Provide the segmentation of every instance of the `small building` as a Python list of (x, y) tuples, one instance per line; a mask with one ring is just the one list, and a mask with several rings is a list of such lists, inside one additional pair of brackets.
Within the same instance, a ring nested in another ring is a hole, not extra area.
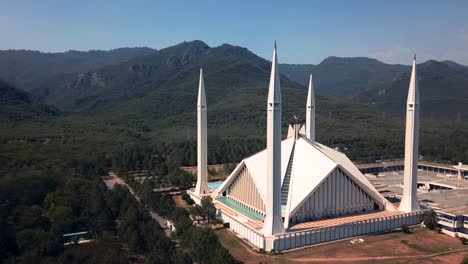
[(63, 234), (62, 237), (63, 244), (64, 246), (78, 244), (88, 243), (94, 241), (96, 237), (95, 233), (92, 231), (82, 231), (84, 232), (79, 232)]
[(435, 210), (437, 214), (438, 225), (442, 232), (446, 234), (454, 237), (456, 236), (468, 238), (468, 205), (461, 205), (463, 206), (458, 206), (447, 208)]

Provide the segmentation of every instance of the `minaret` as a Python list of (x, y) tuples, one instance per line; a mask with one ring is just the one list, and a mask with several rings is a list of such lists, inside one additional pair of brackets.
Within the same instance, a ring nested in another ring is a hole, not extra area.
[(417, 183), (418, 161), (419, 128), (419, 118), (420, 106), (418, 82), (416, 67), (416, 57), (415, 55), (413, 63), (407, 101), (406, 122), (405, 150), (404, 173), (404, 183), (403, 196), (399, 208), (400, 211), (409, 212), (420, 210), (417, 198)]
[(270, 79), (267, 106), (267, 168), (266, 209), (266, 214), (263, 226), (263, 234), (266, 236), (272, 236), (280, 233), (284, 233), (284, 228), (281, 216), (281, 146), (281, 95), (277, 60), (276, 43), (275, 41)]
[(309, 140), (314, 141), (315, 141), (315, 98), (314, 91), (312, 74), (310, 74), (308, 93), (307, 99), (306, 114), (306, 136)]
[(197, 108), (197, 182), (195, 190), (195, 194), (200, 195), (209, 194), (209, 188), (207, 182), (207, 120), (205, 88), (204, 84), (203, 71), (201, 68), (200, 70), (199, 89), (198, 93)]

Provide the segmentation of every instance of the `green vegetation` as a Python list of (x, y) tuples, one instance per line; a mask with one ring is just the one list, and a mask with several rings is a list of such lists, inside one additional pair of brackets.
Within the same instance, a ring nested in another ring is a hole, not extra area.
[[(85, 59), (75, 67), (63, 66), (66, 59), (44, 63), (44, 54), (24, 52), (34, 62), (29, 69), (27, 59), (18, 64), (27, 68), (22, 71), (12, 68), (7, 72), (2, 70), (18, 59), (0, 60), (0, 71), (3, 77), (60, 108), (45, 105), (29, 94), (0, 80), (0, 255), (3, 262), (40, 263), (123, 263), (144, 258), (147, 263), (235, 263), (210, 229), (193, 225), (187, 210), (175, 207), (170, 195), (152, 191), (169, 187), (184, 189), (193, 185), (194, 175), (181, 170), (179, 166), (196, 165), (196, 122), (195, 105), (199, 67), (203, 65), (208, 97), (208, 160), (210, 164), (224, 163), (223, 173), (229, 174), (237, 162), (265, 148), (266, 89), (269, 76), (269, 62), (245, 49), (228, 45), (212, 48), (199, 41), (180, 44), (157, 52), (150, 50), (121, 51), (126, 54), (109, 60), (103, 58)], [(369, 162), (379, 159), (402, 158), (404, 140), (403, 117), (383, 114), (384, 108), (370, 108), (354, 101), (317, 97), (317, 138), (320, 143), (338, 148), (354, 161)], [(427, 118), (429, 111), (425, 108), (421, 125), (420, 152), (425, 160), (455, 163), (460, 161), (468, 164), (468, 124), (463, 119), (450, 121)], [(395, 100), (405, 101), (406, 95), (395, 87), (407, 87), (407, 76), (393, 69), (382, 75), (370, 77), (368, 64), (386, 68), (378, 62), (360, 59), (348, 65), (361, 64), (352, 75), (367, 76), (363, 82), (350, 84), (348, 92), (356, 93), (364, 83), (378, 83), (380, 78), (399, 75), (394, 84), (381, 84), (388, 89), (391, 106)], [(441, 68), (439, 78), (429, 73), (444, 66), (433, 62), (421, 67), (421, 86), (425, 85), (428, 97), (440, 82), (456, 90), (460, 100), (466, 101), (458, 83), (463, 81), (464, 68), (445, 63), (451, 69)], [(282, 76), (283, 114), (283, 136), (295, 113), (303, 122), (306, 89)], [(137, 202), (125, 188), (118, 187), (112, 191), (107, 190), (99, 177), (107, 172), (111, 167), (137, 192), (142, 201)], [(96, 233), (96, 240), (90, 244), (64, 247), (60, 237), (65, 233), (88, 230)], [(179, 242), (180, 249), (147, 214), (149, 208), (172, 220), (177, 230), (172, 238)], [(214, 220), (214, 209), (210, 201), (205, 200), (201, 206), (192, 207), (191, 214), (209, 226)], [(337, 57), (324, 61), (321, 75), (349, 67)], [(334, 93), (347, 82), (329, 80), (327, 85), (336, 87)], [(373, 95), (369, 89), (368, 103), (372, 101), (385, 104), (385, 100)], [(89, 55), (71, 52), (60, 56), (82, 56)], [(189, 205), (194, 202), (183, 192), (182, 197)], [(427, 109), (438, 109), (436, 99)], [(428, 215), (426, 226), (436, 225)], [(316, 79), (321, 90), (326, 80)], [(23, 77), (30, 71), (37, 73), (29, 78)], [(141, 173), (145, 180), (137, 179), (135, 172)], [(457, 83), (444, 82), (457, 77)], [(436, 93), (436, 97), (452, 102)], [(452, 72), (455, 66), (459, 75)], [(101, 53), (91, 52), (93, 56)]]
[(120, 63), (136, 57), (143, 56), (155, 52), (155, 49), (145, 48), (122, 48), (108, 51), (93, 50), (85, 52), (79, 51), (69, 51), (61, 53), (46, 53), (37, 51), (25, 50), (0, 50), (0, 78), (16, 85), (20, 88), (27, 91), (31, 91), (39, 86), (45, 80), (54, 76), (64, 74), (69, 77), (82, 72), (108, 65)]
[[(73, 258), (73, 253), (64, 248), (61, 240), (62, 234), (80, 231), (93, 231), (102, 234), (114, 230), (114, 216), (108, 206), (108, 193), (98, 175), (104, 165), (97, 161), (92, 163), (75, 160), (64, 167), (58, 162), (54, 168), (42, 169), (36, 165), (19, 163), (19, 167), (12, 168), (0, 178), (0, 204), (1, 208), (0, 253), (4, 261), (19, 261), (23, 263), (49, 263), (62, 258), (67, 251), (67, 258)], [(108, 256), (114, 258), (120, 255), (119, 250), (98, 238), (99, 247), (105, 250), (114, 252)], [(89, 259), (97, 257), (98, 252), (90, 252)], [(100, 259), (107, 261), (102, 255)]]
[(459, 239), (463, 245), (467, 245), (468, 243), (468, 239), (464, 237), (459, 237)]
[(406, 234), (410, 234), (412, 233), (411, 230), (408, 225), (403, 225), (401, 228), (402, 232)]
[(182, 199), (189, 205), (193, 205), (195, 202), (187, 193), (186, 191), (182, 191), (181, 196)]
[(423, 222), (426, 227), (427, 228), (431, 230), (439, 230), (438, 223), (437, 214), (434, 210), (430, 210), (425, 213), (423, 217)]
[(0, 79), (0, 122), (15, 122), (27, 120), (44, 120), (51, 116), (58, 116), (61, 112), (56, 108), (44, 105), (27, 93), (12, 86)]
[[(151, 182), (148, 180), (141, 184), (131, 180), (132, 187), (141, 199), (141, 209), (149, 207), (159, 213), (167, 217), (173, 222), (176, 229), (174, 236), (180, 243), (180, 250), (173, 254), (175, 263), (190, 263), (194, 262), (201, 263), (239, 263), (229, 254), (228, 250), (222, 247), (217, 237), (211, 229), (210, 224), (216, 222), (215, 214), (216, 210), (210, 198), (203, 198), (201, 206), (195, 206), (196, 213), (192, 214), (194, 218), (201, 217), (204, 223), (202, 227), (194, 226), (187, 210), (180, 208), (176, 208), (174, 202), (168, 194), (152, 193)], [(146, 262), (151, 263), (166, 263), (169, 256), (156, 252), (148, 255)], [(141, 241), (140, 237), (142, 233), (138, 233), (138, 231), (133, 231), (129, 241), (130, 248), (132, 248), (132, 244), (135, 243), (135, 248), (141, 248)], [(138, 223), (139, 219), (133, 219), (127, 224)], [(123, 236), (124, 238), (129, 236)]]
[(190, 213), (196, 220), (198, 224), (206, 225), (210, 225), (217, 222), (216, 215), (216, 209), (212, 201), (211, 197), (204, 197), (201, 201), (201, 205), (199, 205), (195, 204), (194, 206), (189, 209)]
[[(461, 66), (461, 68), (453, 65), (449, 62), (441, 62), (430, 60), (417, 66), (421, 105), (421, 118), (428, 120), (437, 120), (450, 121), (454, 122), (459, 120), (468, 121), (468, 117), (466, 114), (468, 110), (468, 91), (466, 88), (468, 81), (468, 67)], [(374, 87), (355, 96), (356, 101), (371, 105), (377, 109), (396, 116), (402, 116), (405, 112), (406, 99), (408, 92), (408, 88), (411, 72), (409, 68), (396, 78), (384, 82)]]
[(386, 64), (374, 59), (362, 57), (347, 58), (333, 57), (329, 57), (324, 59), (319, 65), (304, 64), (300, 65), (292, 64), (280, 64), (280, 71), (290, 79), (304, 86), (308, 86), (309, 74), (313, 74), (315, 88), (318, 94), (324, 96), (344, 98), (351, 98), (364, 91), (372, 89), (382, 84), (382, 82), (390, 81), (396, 78), (402, 73), (410, 71), (410, 67), (402, 65), (394, 65)]

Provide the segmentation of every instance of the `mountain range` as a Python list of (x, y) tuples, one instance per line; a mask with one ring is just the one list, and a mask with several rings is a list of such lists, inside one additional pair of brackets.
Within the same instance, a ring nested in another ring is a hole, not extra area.
[[(190, 41), (159, 50), (144, 48), (124, 48), (111, 51), (69, 52), (56, 54), (13, 50), (0, 52), (0, 77), (28, 92), (45, 103), (66, 112), (101, 118), (107, 122), (128, 123), (138, 126), (157, 126), (161, 129), (175, 123), (185, 124), (194, 117), (192, 106), (195, 102), (199, 68), (204, 67), (209, 109), (212, 121), (220, 126), (242, 122), (254, 127), (263, 127), (264, 100), (268, 85), (270, 62), (241, 47), (226, 44), (216, 47), (210, 47), (202, 41)], [(367, 109), (371, 115), (381, 112), (399, 116), (403, 113), (411, 66), (386, 64), (377, 60), (363, 57), (353, 58), (328, 57), (317, 65), (280, 64), (285, 118), (290, 119), (295, 114), (303, 115), (303, 107), (309, 74), (313, 73), (315, 90), (320, 97), (317, 110), (326, 113), (345, 111), (345, 107), (352, 109)], [(422, 105), (422, 115), (434, 118), (457, 118), (467, 110), (468, 90), (468, 67), (449, 61), (438, 62), (431, 60), (418, 65)]]
[(36, 88), (43, 81), (57, 74), (72, 73), (77, 73), (86, 71), (108, 65), (117, 64), (139, 56), (142, 56), (154, 52), (154, 49), (146, 48), (120, 48), (108, 51), (95, 50), (87, 51), (70, 51), (58, 53), (47, 53), (29, 50), (0, 50), (0, 79), (3, 79), (23, 90), (30, 91)]
[[(386, 64), (376, 60), (367, 58), (347, 58), (329, 57), (317, 65), (293, 65), (285, 64), (281, 65), (282, 72), (290, 79), (303, 85), (307, 85), (309, 73), (313, 74), (315, 87), (318, 94), (334, 97), (346, 98), (356, 102), (365, 104), (377, 110), (394, 115), (402, 116), (405, 110), (405, 105), (411, 70), (411, 66)], [(452, 120), (459, 117), (468, 117), (465, 113), (468, 113), (468, 67), (452, 61), (440, 61), (430, 60), (417, 65), (422, 108), (421, 113), (422, 117), (437, 118), (448, 118)]]

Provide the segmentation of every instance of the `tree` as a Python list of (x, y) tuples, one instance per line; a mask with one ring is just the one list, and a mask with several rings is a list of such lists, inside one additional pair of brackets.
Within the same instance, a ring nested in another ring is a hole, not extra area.
[(192, 222), (189, 217), (189, 213), (184, 209), (180, 207), (176, 207), (176, 208), (172, 214), (171, 214), (170, 218), (174, 224), (176, 229), (176, 235), (180, 235), (191, 227), (192, 227)]
[(216, 209), (212, 201), (212, 198), (208, 196), (206, 196), (202, 198), (201, 203), (201, 208), (202, 214), (204, 219), (208, 220), (208, 223), (210, 223), (215, 220), (216, 220)]
[(430, 210), (425, 213), (423, 217), (423, 222), (425, 226), (431, 230), (438, 230), (438, 223), (437, 214), (434, 210)]
[(403, 225), (401, 228), (403, 232), (403, 233), (407, 234), (411, 234), (412, 233), (408, 225)]
[(194, 261), (198, 263), (238, 263), (220, 243), (215, 233), (209, 228), (204, 228), (194, 227), (184, 234), (181, 240), (182, 245), (186, 248)]
[(143, 248), (142, 249), (142, 245), (144, 245), (142, 236), (140, 235), (139, 231), (135, 230), (130, 236), (128, 243), (129, 249), (136, 253), (141, 253)]
[(199, 219), (202, 218), (203, 220), (203, 212), (201, 206), (197, 205), (195, 205), (189, 209), (190, 213), (196, 221), (198, 225), (199, 223)]

